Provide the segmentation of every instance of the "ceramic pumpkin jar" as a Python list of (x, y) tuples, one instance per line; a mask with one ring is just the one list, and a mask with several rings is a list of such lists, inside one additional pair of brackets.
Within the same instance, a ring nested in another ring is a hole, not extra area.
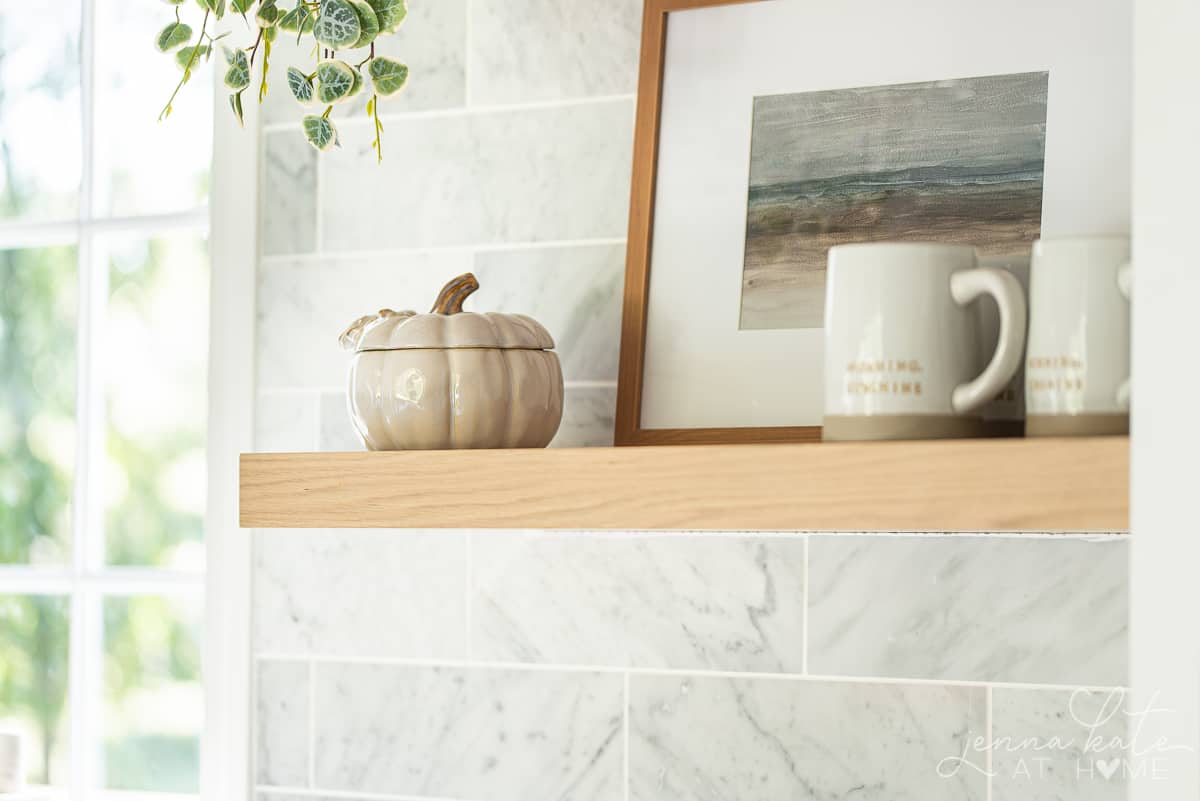
[(354, 351), (349, 374), (349, 410), (354, 426), (370, 450), (492, 448), (530, 448), (547, 446), (559, 427), (563, 402), (563, 376), (551, 336), (539, 323), (525, 315), (463, 312), (463, 301), (480, 286), (472, 274), (453, 279), (442, 290), (429, 314), (385, 309), (355, 321), (340, 337), (343, 348)]

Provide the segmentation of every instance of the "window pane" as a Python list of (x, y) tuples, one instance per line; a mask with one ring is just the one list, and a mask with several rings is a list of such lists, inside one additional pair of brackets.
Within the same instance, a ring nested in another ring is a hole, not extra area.
[[(211, 159), (212, 63), (200, 65), (178, 95), (169, 118), (160, 123), (157, 118), (182, 74), (171, 54), (162, 54), (152, 45), (158, 32), (175, 18), (173, 6), (159, 2), (111, 2), (96, 2), (95, 198), (97, 213), (123, 216), (190, 209), (207, 201), (209, 164)], [(190, 25), (198, 36), (202, 14), (194, 2), (178, 6), (182, 21)], [(219, 44), (214, 62), (223, 62)]]
[(0, 251), (0, 563), (49, 563), (69, 560), (71, 521), (71, 495), (75, 453), (75, 340), (77, 289), (76, 253), (73, 246), (47, 249)]
[(148, 240), (126, 237), (103, 238), (96, 249), (107, 268), (110, 292), (104, 320), (103, 362), (107, 415), (107, 460), (102, 477), (107, 561), (112, 564), (167, 566), (183, 570), (203, 568), (202, 526), (206, 495), (205, 439), (207, 386), (208, 268), (206, 240), (193, 233)]
[(66, 703), (68, 682), (69, 603), (67, 598), (59, 596), (0, 596), (0, 728), (17, 731), (24, 739), (26, 778), (30, 783), (63, 785), (67, 780), (67, 747), (68, 729)]
[(33, 3), (14, 0), (0, 0), (0, 218), (26, 217), (30, 218), (69, 217), (76, 215), (81, 171), (79, 36), (80, 8), (78, 0)]
[(106, 598), (104, 614), (105, 645), (105, 707), (102, 720), (104, 744), (105, 787), (109, 789), (169, 792), (198, 792), (199, 779), (199, 743), (203, 722), (203, 693), (200, 681), (201, 603), (198, 599), (147, 597), (123, 598)]

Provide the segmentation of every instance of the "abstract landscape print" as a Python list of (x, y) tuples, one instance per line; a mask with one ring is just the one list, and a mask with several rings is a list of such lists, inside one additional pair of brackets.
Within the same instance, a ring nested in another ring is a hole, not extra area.
[(1040, 230), (1048, 87), (1046, 71), (758, 97), (754, 98), (747, 221), (740, 318), (740, 329), (818, 328), (822, 326), (827, 250), (835, 244), (876, 241), (931, 241), (977, 245), (984, 256), (1026, 257)]

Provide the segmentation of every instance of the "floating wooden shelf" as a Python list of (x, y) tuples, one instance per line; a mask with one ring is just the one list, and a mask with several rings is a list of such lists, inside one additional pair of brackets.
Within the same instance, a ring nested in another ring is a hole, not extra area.
[(264, 454), (241, 455), (240, 525), (254, 528), (333, 527), (885, 531), (1122, 531), (1128, 529), (1128, 438), (1000, 439), (848, 444), (743, 445), (527, 450)]

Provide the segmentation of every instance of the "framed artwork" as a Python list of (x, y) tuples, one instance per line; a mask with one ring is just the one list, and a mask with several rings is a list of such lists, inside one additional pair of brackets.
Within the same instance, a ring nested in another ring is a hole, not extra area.
[(1038, 237), (1129, 232), (1129, 172), (1109, 166), (1128, 163), (1131, 106), (1130, 0), (1064, 0), (1048, 9), (1038, 0), (986, 5), (926, 0), (915, 5), (873, 0), (847, 5), (794, 0), (646, 0), (643, 23), (615, 438), (617, 445), (818, 441), (820, 436), (826, 256), (831, 245), (869, 241), (933, 241), (974, 244), (986, 262), (1021, 265)]

